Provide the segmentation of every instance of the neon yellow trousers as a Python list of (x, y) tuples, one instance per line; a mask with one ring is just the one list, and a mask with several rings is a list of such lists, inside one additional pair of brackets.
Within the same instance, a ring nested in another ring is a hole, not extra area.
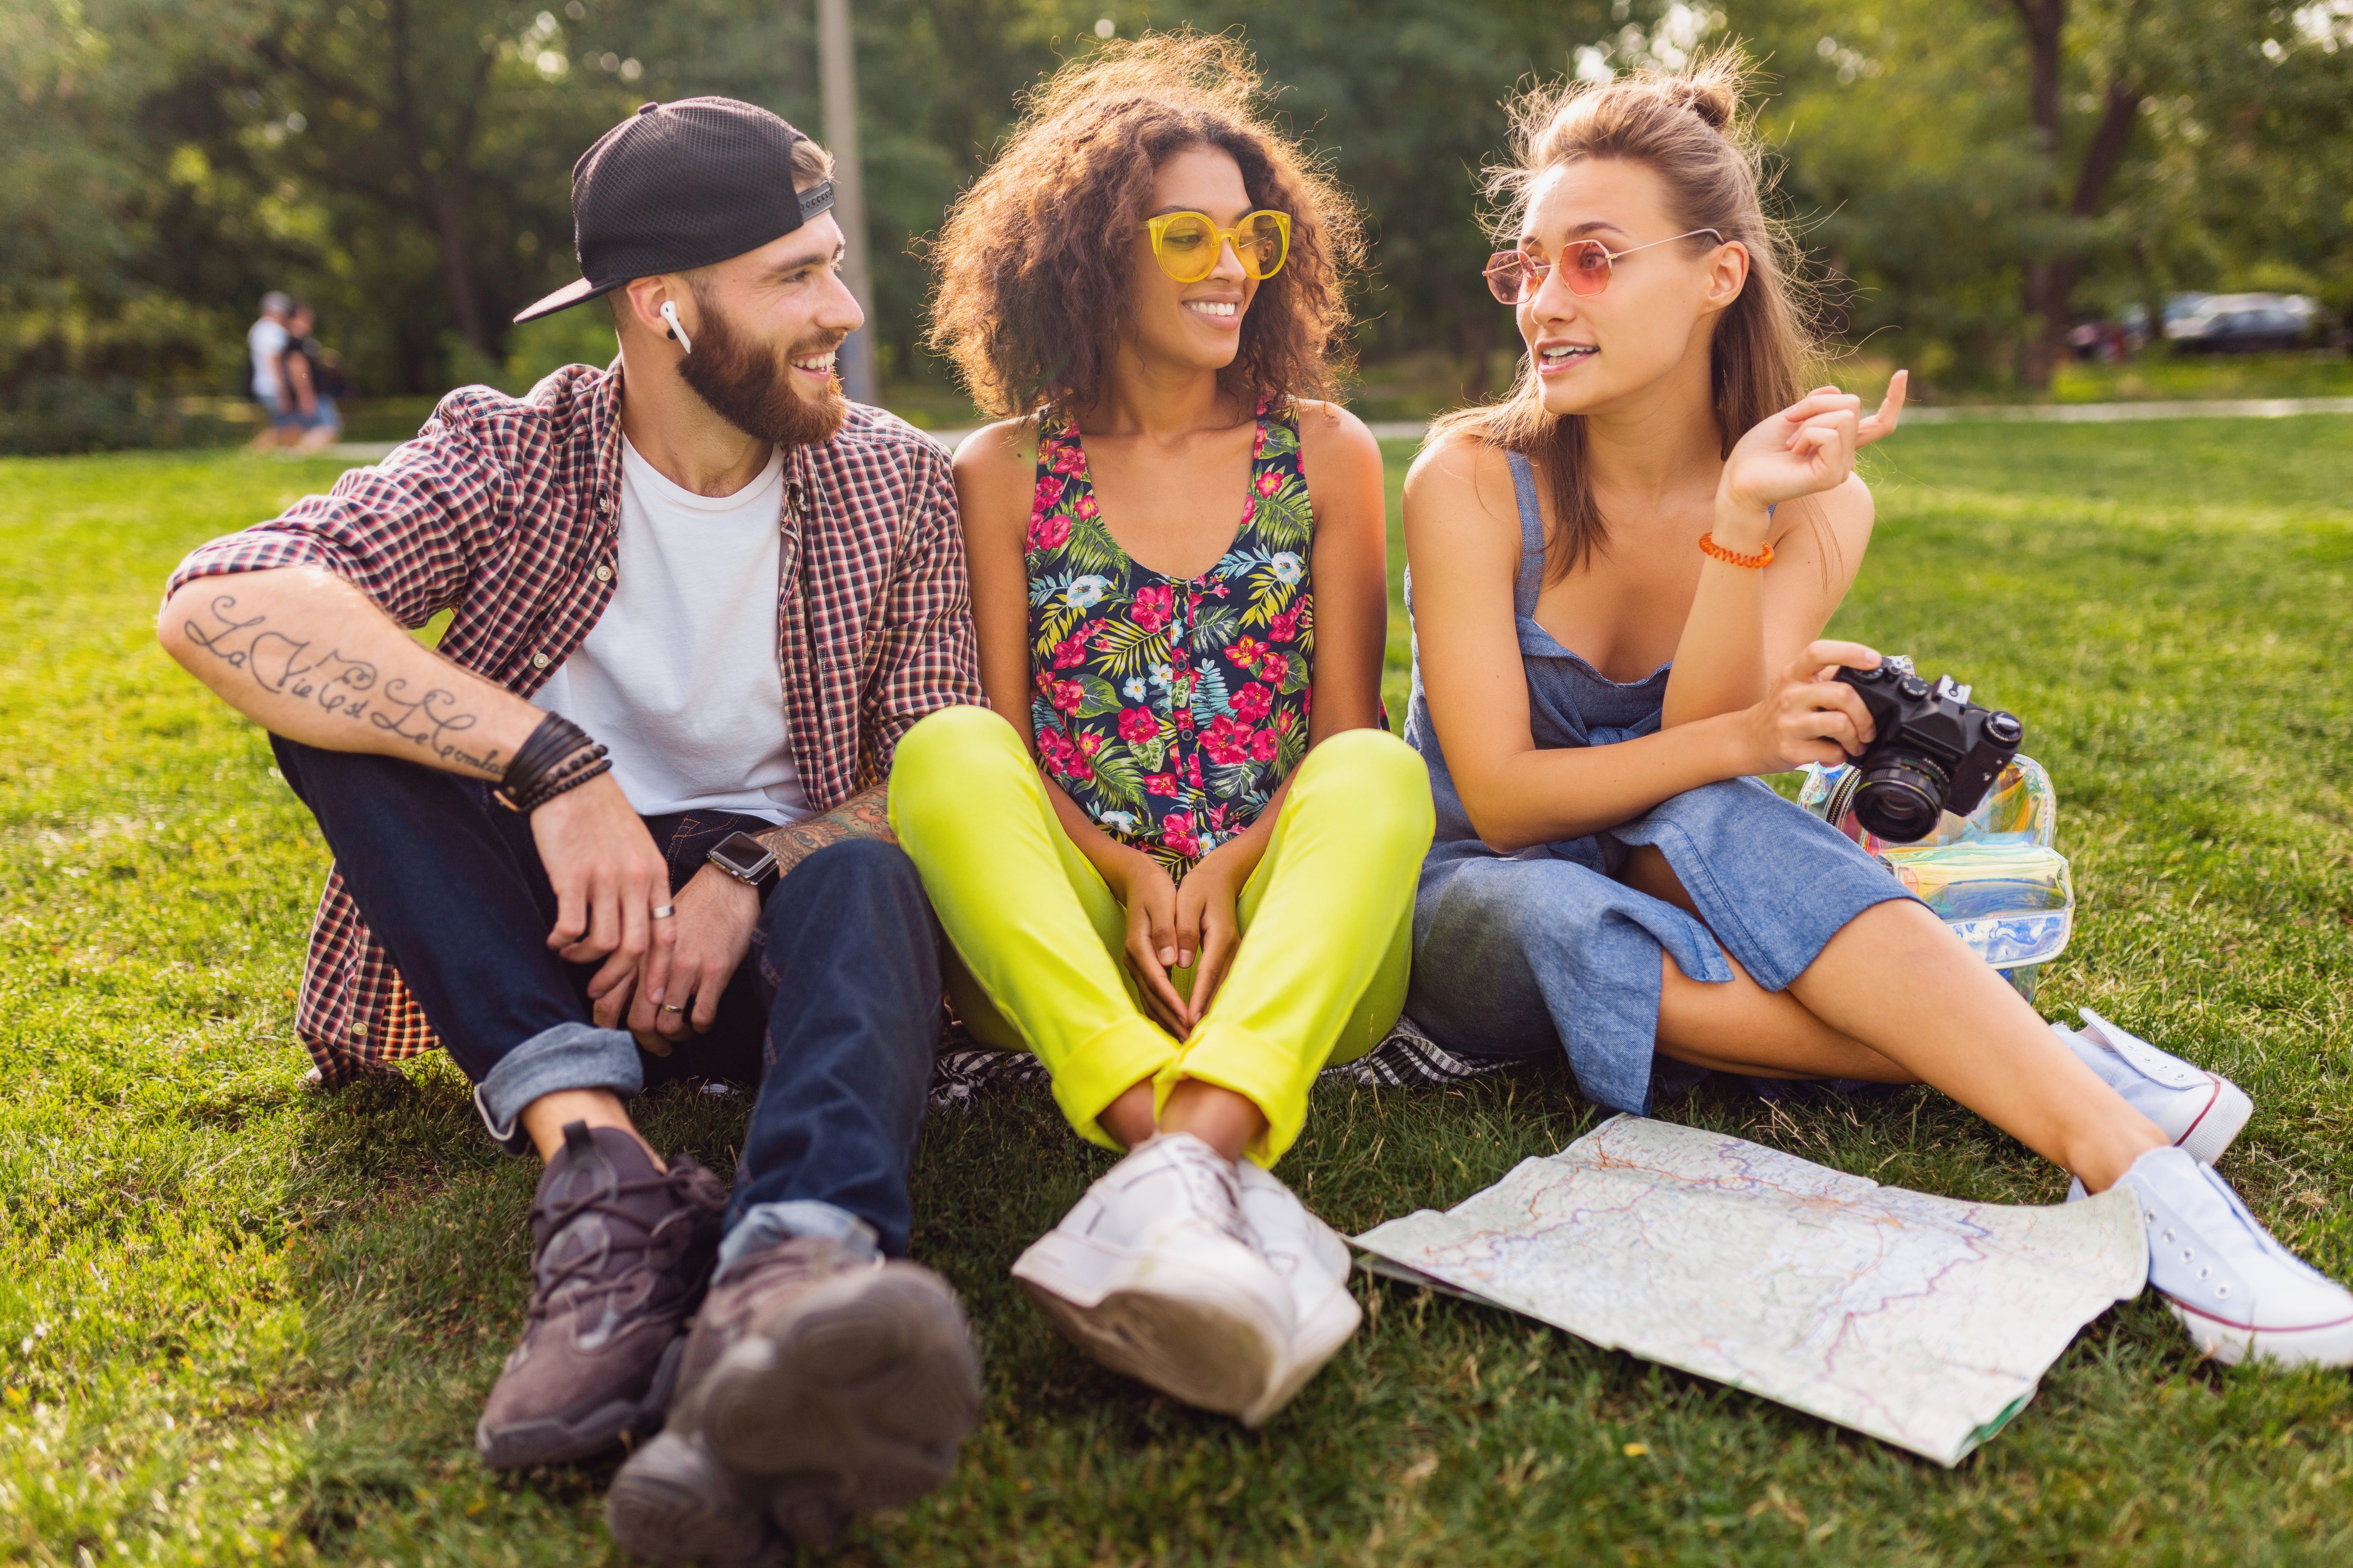
[[(1410, 954), (1413, 889), (1435, 826), (1426, 766), (1406, 744), (1379, 731), (1347, 731), (1314, 747), (1294, 774), (1265, 853), (1236, 901), (1241, 941), (1216, 998), (1187, 1040), (1177, 1041), (1146, 1013), (1124, 957), (1126, 912), (1058, 821), (1038, 769), (1010, 725), (987, 709), (957, 706), (927, 715), (902, 739), (888, 791), (891, 825), (914, 863), (952, 946), (949, 994), (976, 1039), (986, 1046), (1032, 1050), (1049, 1069), (1056, 1100), (1074, 1130), (1098, 1143), (1117, 1147), (1096, 1120), (1122, 1092), (1150, 1079), (1158, 1106), (1184, 1079), (1217, 1084), (1248, 1097), (1270, 1123), (1248, 1155), (1271, 1167), (1299, 1136), (1314, 1077), (1329, 1061), (1360, 1057), (1388, 1032), (1403, 1005)], [(1190, 973), (1177, 973), (1178, 992), (1189, 994)]]

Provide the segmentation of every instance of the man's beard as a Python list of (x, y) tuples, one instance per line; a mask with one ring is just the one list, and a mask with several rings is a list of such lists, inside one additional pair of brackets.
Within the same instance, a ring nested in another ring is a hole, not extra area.
[(691, 351), (678, 363), (681, 378), (715, 413), (750, 436), (786, 446), (818, 445), (834, 436), (846, 418), (849, 405), (836, 380), (821, 398), (811, 399), (797, 391), (790, 379), (801, 374), (791, 366), (789, 359), (811, 357), (839, 344), (816, 338), (783, 355), (736, 331), (709, 300), (698, 298), (700, 319)]

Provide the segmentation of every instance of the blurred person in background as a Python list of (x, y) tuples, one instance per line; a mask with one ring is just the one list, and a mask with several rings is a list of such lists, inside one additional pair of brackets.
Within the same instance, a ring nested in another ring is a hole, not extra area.
[(248, 335), (249, 363), (248, 389), (261, 409), (266, 422), (249, 444), (250, 450), (266, 451), (291, 444), (301, 436), (285, 390), (281, 364), (292, 337), (289, 329), (293, 302), (286, 293), (273, 289), (261, 297), (259, 318), (249, 327)]
[(309, 301), (295, 301), (286, 323), (287, 344), (279, 356), (278, 368), (281, 398), (291, 405), (296, 436), (292, 448), (299, 453), (315, 452), (333, 441), (343, 429), (337, 400), (347, 385), (338, 363), (312, 336), (316, 312)]

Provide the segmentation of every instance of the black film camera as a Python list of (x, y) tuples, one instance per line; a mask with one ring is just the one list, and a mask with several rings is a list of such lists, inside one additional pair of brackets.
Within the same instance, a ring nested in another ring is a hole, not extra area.
[(1941, 675), (1932, 688), (1924, 678), (1891, 660), (1869, 671), (1841, 667), (1834, 678), (1856, 689), (1874, 722), (1876, 738), (1856, 762), (1858, 782), (1852, 795), (1852, 809), (1863, 828), (1893, 843), (1913, 843), (1930, 835), (1944, 810), (1963, 816), (1975, 809), (2023, 742), (2023, 724), (2012, 714), (1970, 703), (1970, 689)]

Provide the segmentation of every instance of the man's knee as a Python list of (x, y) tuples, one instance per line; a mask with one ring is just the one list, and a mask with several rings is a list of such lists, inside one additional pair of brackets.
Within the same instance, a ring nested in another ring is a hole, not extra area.
[(438, 799), (443, 793), (454, 797), (469, 793), (472, 781), (417, 763), (378, 753), (337, 751), (314, 746), (271, 732), (269, 737), (278, 770), (294, 794), (316, 814), (347, 803), (359, 803), (371, 811), (380, 811), (389, 798)]
[(851, 838), (829, 845), (798, 864), (773, 890), (760, 917), (764, 931), (772, 942), (816, 929), (832, 929), (849, 923), (923, 928), (928, 937), (929, 910), (914, 864), (897, 845), (879, 839)]

